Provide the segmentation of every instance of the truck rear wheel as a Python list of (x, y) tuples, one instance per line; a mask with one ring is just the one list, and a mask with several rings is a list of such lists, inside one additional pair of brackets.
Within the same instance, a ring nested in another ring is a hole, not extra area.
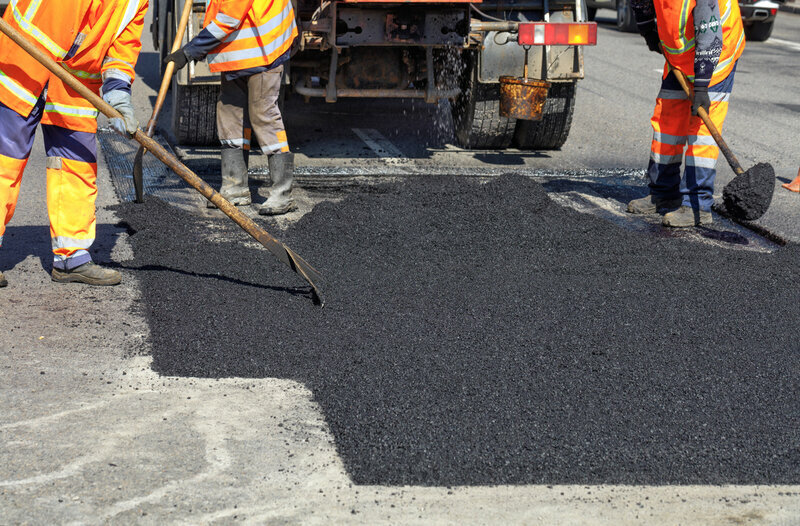
[(616, 10), (617, 12), (617, 19), (616, 24), (619, 31), (624, 32), (637, 32), (637, 27), (636, 23), (631, 7), (630, 9), (629, 0), (617, 0)]
[(216, 104), (219, 94), (219, 85), (181, 85), (173, 80), (172, 89), (172, 128), (176, 139), (179, 144), (194, 145), (214, 145), (218, 144), (216, 125)]
[(553, 150), (561, 148), (566, 141), (570, 131), (573, 114), (577, 83), (573, 82), (553, 83), (550, 89), (544, 106), (542, 119), (538, 121), (532, 121), (518, 120), (514, 137), (514, 142), (518, 148), (528, 150)]
[(499, 84), (482, 84), (477, 81), (477, 68), (475, 60), (469, 60), (468, 69), (462, 87), (462, 92), (452, 104), (452, 112), (456, 138), (459, 146), (471, 149), (504, 149), (509, 147), (513, 138), (516, 120), (503, 117), (499, 115)]
[(762, 21), (754, 22), (744, 27), (745, 36), (747, 40), (762, 42), (768, 40), (772, 33), (774, 25), (774, 19), (767, 22)]

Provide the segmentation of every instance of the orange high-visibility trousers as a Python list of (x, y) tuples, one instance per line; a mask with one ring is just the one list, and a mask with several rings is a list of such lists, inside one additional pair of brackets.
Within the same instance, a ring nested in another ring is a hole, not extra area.
[[(691, 115), (691, 103), (671, 72), (663, 81), (651, 122), (654, 132), (648, 169), (650, 194), (659, 199), (671, 199), (683, 198), (683, 205), (706, 211), (710, 210), (713, 203), (713, 193), (719, 149), (708, 129), (699, 117)], [(721, 82), (709, 87), (709, 96), (711, 103), (709, 114), (713, 123), (721, 130), (728, 110), (728, 103), (733, 84), (735, 65), (729, 76)], [(681, 163), (685, 160), (684, 176), (681, 178)]]
[(0, 212), (3, 216), (0, 226), (0, 246), (7, 225), (12, 218), (16, 207), (21, 179), (31, 151), (36, 128), (41, 122), (47, 158), (47, 198), (54, 263), (55, 268), (70, 269), (92, 260), (88, 251), (94, 241), (96, 226), (95, 211), (97, 166), (96, 161), (96, 110), (55, 77), (51, 77), (47, 89), (26, 118), (0, 102), (0, 192)]

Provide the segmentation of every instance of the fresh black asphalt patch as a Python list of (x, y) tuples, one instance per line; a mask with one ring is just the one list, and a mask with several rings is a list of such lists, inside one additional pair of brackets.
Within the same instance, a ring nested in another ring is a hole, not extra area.
[(770, 254), (721, 249), (697, 242), (626, 231), (608, 222), (555, 205), (539, 185), (521, 177), (504, 177), (483, 185), (461, 178), (421, 179), (351, 194), (339, 203), (324, 202), (283, 233), (266, 226), (325, 275), (326, 308), (313, 306), (305, 283), (253, 243), (229, 220), (207, 221), (151, 198), (145, 205), (123, 204), (118, 211), (131, 230), (135, 259), (124, 264), (141, 283), (155, 370), (164, 375), (211, 377), (278, 377), (300, 381), (311, 389), (335, 438), (336, 447), (355, 483), (444, 485), (541, 483), (632, 484), (800, 484), (800, 341), (798, 334), (800, 286), (800, 249), (792, 244)]

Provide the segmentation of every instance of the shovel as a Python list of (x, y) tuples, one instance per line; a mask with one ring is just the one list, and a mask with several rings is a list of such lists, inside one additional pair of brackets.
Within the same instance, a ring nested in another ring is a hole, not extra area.
[[(233, 205), (159, 144), (139, 129), (132, 137), (229, 217), (283, 263), (303, 278), (312, 288), (312, 298), (315, 304), (320, 306), (324, 304), (320, 290), (314, 282), (322, 277), (319, 272), (288, 247), (273, 237)], [(19, 33), (4, 20), (0, 19), (0, 31), (6, 35), (67, 85), (87, 100), (108, 118), (122, 118), (121, 114), (55, 62), (51, 57), (43, 52)]]
[[(701, 107), (696, 111), (708, 129), (736, 175), (732, 181), (723, 189), (723, 200), (726, 212), (736, 219), (745, 220), (755, 220), (764, 215), (769, 207), (772, 199), (775, 185), (775, 173), (773, 167), (768, 163), (760, 163), (745, 171), (722, 137), (719, 131), (710, 118), (705, 109)], [(691, 102), (693, 95), (692, 90), (684, 74), (675, 68), (670, 68)]]
[[(161, 110), (174, 73), (175, 66), (174, 62), (169, 62), (166, 66), (158, 94), (151, 117), (146, 128), (146, 135), (151, 138), (154, 133), (157, 122), (158, 116)], [(140, 145), (135, 156), (133, 164), (133, 178), (135, 193), (135, 203), (141, 203), (144, 201), (143, 166), (143, 156), (146, 151), (144, 146)], [(171, 49), (171, 53), (176, 52), (181, 46), (185, 32), (192, 10), (193, 4), (193, 0), (185, 0), (175, 39)]]

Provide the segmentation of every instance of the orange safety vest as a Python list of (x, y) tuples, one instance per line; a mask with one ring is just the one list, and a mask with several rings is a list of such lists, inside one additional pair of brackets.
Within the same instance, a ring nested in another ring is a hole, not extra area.
[[(98, 91), (104, 79), (117, 78), (130, 82), (135, 78), (134, 68), (141, 46), (141, 37), (148, 0), (11, 0), (3, 17), (6, 21), (87, 85)], [(7, 37), (0, 33), (0, 102), (27, 117), (50, 79), (50, 72)], [(82, 107), (65, 105), (48, 109), (74, 117), (96, 117), (98, 112)]]
[[(695, 32), (692, 14), (697, 0), (654, 0), (658, 31), (666, 59), (672, 67), (681, 71), (691, 79), (694, 80)], [(723, 47), (718, 63), (711, 78), (710, 85), (714, 85), (727, 78), (744, 50), (745, 41), (740, 10), (737, 0), (718, 0), (720, 9)]]
[(241, 70), (269, 65), (289, 50), (298, 33), (293, 9), (290, 0), (210, 0), (203, 25), (222, 43), (206, 56), (212, 72)]

